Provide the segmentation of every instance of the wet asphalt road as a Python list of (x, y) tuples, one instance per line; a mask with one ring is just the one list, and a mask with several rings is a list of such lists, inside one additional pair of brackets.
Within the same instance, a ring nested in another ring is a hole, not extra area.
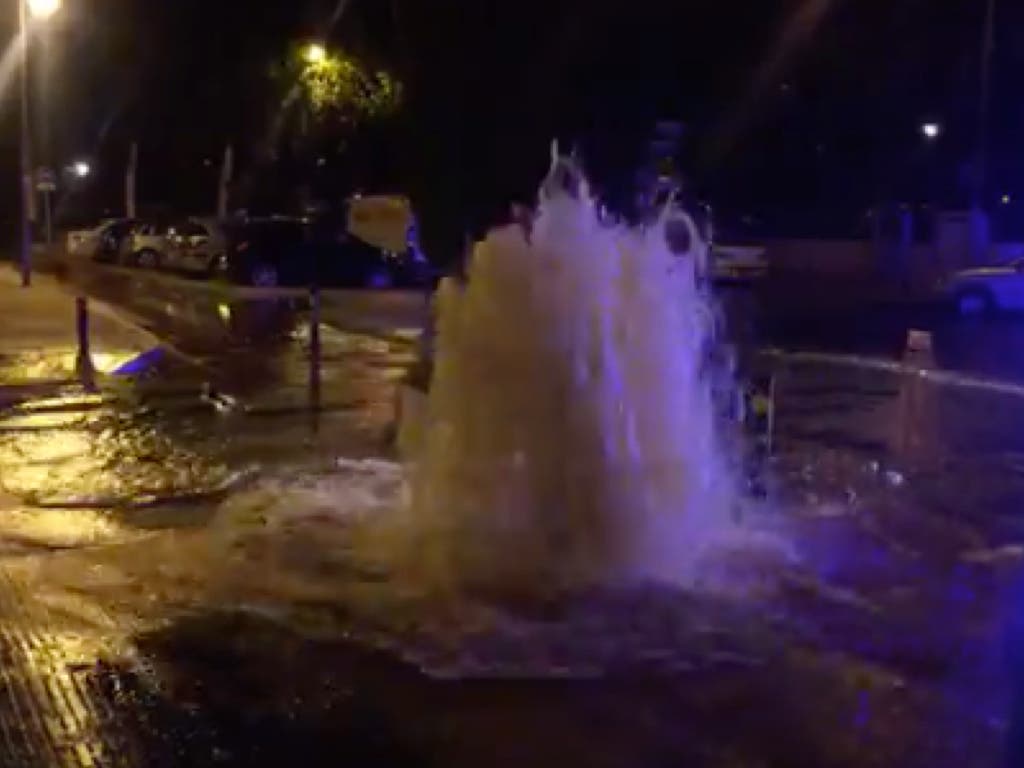
[[(0, 472), (16, 503), (0, 522), (0, 766), (552, 765), (821, 766), (1001, 766), (1009, 700), (1019, 688), (991, 651), (1020, 581), (1015, 552), (1024, 540), (1018, 509), (1024, 490), (1024, 409), (1015, 393), (955, 388), (920, 377), (798, 358), (760, 363), (779, 375), (778, 454), (769, 490), (793, 510), (805, 560), (829, 587), (794, 580), (779, 588), (769, 611), (745, 614), (727, 601), (683, 601), (676, 595), (603, 596), (568, 618), (549, 606), (530, 625), (549, 656), (595, 653), (586, 638), (607, 634), (616, 658), (600, 679), (486, 674), (467, 680), (444, 679), (356, 637), (383, 612), (401, 614), (374, 574), (351, 565), (332, 545), (340, 534), (320, 495), (293, 495), (299, 476), (330, 476), (338, 457), (389, 457), (396, 382), (412, 362), (427, 303), (417, 295), (334, 293), (324, 295), (320, 409), (310, 409), (309, 306), (301, 291), (282, 296), (226, 289), (176, 277), (97, 267), (71, 274), (69, 280), (151, 328), (170, 347), (99, 398), (71, 389), (0, 413)], [(1015, 351), (1024, 326), (1012, 319), (956, 324), (935, 311), (832, 306), (830, 313), (741, 291), (726, 298), (736, 335), (756, 344), (863, 355), (1012, 382), (1024, 380)], [(506, 648), (481, 632), (476, 663), (521, 652), (522, 637)], [(907, 329), (933, 329), (933, 351), (906, 355)], [(313, 504), (300, 523), (270, 529), (272, 516)], [(246, 520), (244, 537), (220, 519), (231, 498), (247, 500), (230, 514)], [(340, 600), (338, 582), (357, 585)], [(784, 607), (785, 629), (773, 623)]]

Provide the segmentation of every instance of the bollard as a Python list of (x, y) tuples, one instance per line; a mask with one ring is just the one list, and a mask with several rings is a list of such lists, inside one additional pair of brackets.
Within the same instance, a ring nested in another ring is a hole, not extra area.
[(318, 285), (313, 285), (310, 289), (310, 344), (309, 349), (310, 369), (309, 376), (310, 408), (314, 414), (320, 411), (321, 405), (321, 354), (320, 331), (320, 293)]
[(87, 299), (83, 296), (78, 296), (76, 300), (76, 323), (77, 341), (76, 374), (87, 389), (95, 389), (95, 371), (91, 357), (89, 339), (89, 316)]
[(776, 412), (777, 400), (777, 373), (773, 373), (769, 382), (766, 446), (766, 455), (770, 456), (774, 453)]

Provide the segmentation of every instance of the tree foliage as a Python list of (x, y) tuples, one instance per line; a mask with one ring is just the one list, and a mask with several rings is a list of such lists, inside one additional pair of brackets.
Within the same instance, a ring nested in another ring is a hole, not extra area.
[(277, 75), (287, 85), (290, 104), (301, 112), (309, 129), (348, 132), (360, 126), (392, 116), (401, 108), (403, 94), (402, 83), (390, 73), (382, 69), (372, 70), (343, 50), (337, 49), (327, 52), (321, 59), (314, 61), (306, 60), (303, 49), (295, 49), (288, 59), (288, 63)]
[(345, 123), (368, 121), (395, 113), (401, 102), (401, 84), (385, 71), (368, 72), (352, 59), (342, 55), (330, 55), (322, 61), (305, 65), (299, 79), (305, 100), (315, 119), (328, 121), (335, 120)]

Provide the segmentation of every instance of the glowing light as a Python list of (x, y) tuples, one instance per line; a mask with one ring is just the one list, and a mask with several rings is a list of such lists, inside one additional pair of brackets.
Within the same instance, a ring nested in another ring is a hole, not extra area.
[(232, 317), (231, 307), (227, 304), (221, 302), (217, 307), (218, 315), (225, 324), (230, 324)]
[(109, 374), (115, 376), (133, 376), (140, 375), (154, 366), (163, 358), (165, 351), (163, 347), (155, 347), (123, 363), (110, 371)]
[(61, 0), (27, 0), (27, 4), (29, 12), (32, 18), (39, 19), (45, 19), (54, 15), (61, 8)]
[(928, 141), (933, 141), (941, 135), (942, 131), (942, 127), (939, 123), (933, 122), (926, 122), (921, 125), (921, 133)]
[(327, 57), (327, 53), (326, 49), (322, 44), (316, 43), (312, 43), (305, 48), (304, 57), (308, 64), (319, 64), (325, 61)]
[(94, 369), (99, 372), (105, 374), (112, 374), (123, 366), (133, 361), (137, 356), (137, 352), (93, 352), (91, 355)]
[(79, 160), (72, 165), (72, 169), (75, 175), (79, 178), (86, 178), (91, 172), (91, 167), (88, 162)]
[(1012, 201), (1012, 197), (1008, 194), (1004, 194), (1001, 198), (1001, 203), (1004, 205), (1009, 205)]

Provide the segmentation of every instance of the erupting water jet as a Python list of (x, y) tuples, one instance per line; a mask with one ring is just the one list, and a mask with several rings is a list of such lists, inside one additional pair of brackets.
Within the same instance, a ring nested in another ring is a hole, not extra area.
[(673, 254), (666, 244), (664, 215), (654, 226), (631, 228), (603, 224), (585, 179), (573, 162), (556, 156), (541, 189), (535, 221), (529, 232), (519, 223), (494, 230), (471, 253), (465, 281), (447, 278), (439, 290), (434, 370), (420, 443), (413, 457), (410, 517), (416, 559), (426, 577), (455, 585), (530, 592), (567, 589), (618, 579), (688, 580), (707, 545), (730, 526), (734, 492), (714, 410), (707, 361), (714, 328), (708, 297), (698, 282), (697, 267), (704, 244), (689, 217), (691, 251), (683, 256)]

